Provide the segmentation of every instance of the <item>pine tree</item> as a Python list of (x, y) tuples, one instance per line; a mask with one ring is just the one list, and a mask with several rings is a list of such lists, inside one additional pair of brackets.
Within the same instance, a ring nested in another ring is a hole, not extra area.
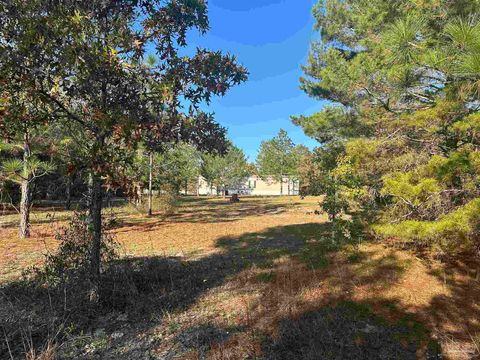
[[(300, 79), (302, 89), (312, 97), (334, 102), (321, 112), (310, 116), (293, 118), (294, 123), (303, 127), (306, 134), (320, 141), (322, 145), (317, 163), (327, 177), (332, 179), (334, 174), (345, 174), (354, 180), (339, 188), (335, 196), (344, 197), (362, 209), (370, 221), (377, 221), (376, 231), (383, 236), (400, 235), (450, 251), (462, 249), (458, 242), (471, 247), (475, 238), (475, 227), (478, 222), (472, 211), (480, 195), (478, 162), (480, 145), (476, 131), (478, 127), (479, 27), (477, 15), (480, 11), (480, 4), (476, 1), (430, 2), (402, 0), (398, 1), (324, 0), (315, 5), (316, 28), (321, 34), (321, 41), (313, 43), (307, 63), (304, 67), (305, 76)], [(454, 226), (449, 229), (458, 239), (445, 241), (449, 218), (461, 219), (464, 229), (472, 229), (468, 234)], [(419, 227), (430, 230), (416, 231)], [(331, 197), (327, 196), (326, 208)]]

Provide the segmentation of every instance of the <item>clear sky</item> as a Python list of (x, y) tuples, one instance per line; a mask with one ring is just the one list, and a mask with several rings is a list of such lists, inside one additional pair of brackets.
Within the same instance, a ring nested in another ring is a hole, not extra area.
[(290, 115), (311, 114), (321, 109), (322, 102), (310, 98), (299, 89), (299, 78), (302, 74), (300, 66), (305, 63), (311, 39), (317, 36), (313, 30), (313, 18), (310, 11), (316, 0), (209, 0), (209, 9), (210, 31), (205, 35), (190, 34), (189, 40), (192, 46), (198, 46), (235, 54), (239, 62), (248, 68), (250, 75), (248, 81), (230, 90), (225, 97), (214, 99), (208, 109), (216, 114), (216, 120), (228, 129), (228, 135), (235, 144), (244, 150), (250, 161), (254, 161), (261, 141), (271, 138), (277, 134), (280, 128), (285, 129), (296, 144), (303, 144), (311, 148), (317, 145), (315, 141), (305, 136), (300, 128), (293, 125), (290, 120)]

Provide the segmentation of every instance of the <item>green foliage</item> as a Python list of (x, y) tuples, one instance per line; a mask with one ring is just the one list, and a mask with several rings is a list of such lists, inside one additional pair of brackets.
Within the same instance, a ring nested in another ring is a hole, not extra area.
[(313, 195), (319, 195), (322, 193), (321, 186), (322, 171), (318, 165), (318, 158), (320, 157), (318, 153), (318, 148), (316, 151), (308, 153), (301, 158), (298, 169), (298, 176), (300, 184), (300, 196)]
[(35, 178), (43, 176), (50, 172), (54, 170), (53, 164), (39, 160), (38, 158), (32, 156), (25, 160), (15, 159), (5, 160), (1, 166), (1, 173), (3, 177), (18, 184), (25, 180), (27, 181)]
[[(10, 177), (15, 178), (18, 174), (18, 177), (22, 177), (23, 165), (23, 161), (19, 159), (13, 159), (11, 160), (5, 161), (2, 165), (2, 169), (3, 173), (7, 174), (7, 177)], [(27, 174), (23, 174), (25, 178)]]
[(398, 198), (402, 201), (413, 207), (417, 207), (423, 204), (434, 194), (440, 192), (441, 188), (439, 185), (437, 180), (429, 178), (423, 178), (416, 181), (415, 180), (412, 173), (394, 173), (385, 176), (383, 179), (384, 185), (382, 191), (383, 195), (391, 195)]
[(385, 35), (386, 41), (386, 45), (391, 51), (391, 61), (402, 64), (409, 64), (415, 61), (418, 61), (421, 50), (424, 45), (422, 42), (422, 35), (425, 25), (422, 18), (407, 15), (405, 18), (401, 18), (391, 25), (389, 30), (388, 28)]
[(357, 118), (351, 113), (347, 111), (342, 107), (336, 106), (327, 106), (322, 111), (309, 116), (293, 116), (292, 121), (294, 124), (302, 127), (306, 135), (311, 137), (322, 143), (327, 143), (344, 139), (357, 135), (368, 132), (368, 130), (363, 124), (359, 123)]
[(285, 130), (281, 129), (280, 130), (277, 136), (270, 140), (262, 142), (257, 159), (257, 166), (260, 176), (263, 178), (273, 177), (276, 181), (283, 182), (284, 177), (287, 176), (297, 178), (299, 174), (299, 169), (302, 158), (308, 154), (309, 150), (305, 147), (301, 145), (296, 146), (290, 138)]
[(471, 142), (480, 143), (480, 114), (476, 113), (469, 115), (453, 124), (450, 130), (455, 135), (460, 139), (466, 142), (470, 140)]
[(455, 73), (467, 76), (477, 76), (480, 72), (480, 42), (479, 38), (480, 34), (480, 24), (475, 17), (471, 17), (468, 19), (462, 18), (456, 19), (449, 23), (445, 28), (445, 32), (451, 39), (455, 48)]
[(194, 146), (184, 143), (179, 143), (172, 147), (162, 153), (158, 154), (154, 157), (154, 181), (161, 190), (166, 186), (170, 187), (174, 192), (178, 193), (182, 189), (192, 183), (196, 183), (200, 174), (201, 164), (201, 154)]
[(207, 182), (212, 187), (220, 188), (224, 190), (230, 187), (234, 187), (250, 175), (250, 168), (245, 155), (242, 150), (232, 145), (231, 145), (225, 155), (204, 154), (201, 169), (201, 173)]
[(478, 82), (480, 51), (480, 3), (476, 1), (444, 1), (320, 0), (314, 8), (317, 29), (321, 34), (321, 41), (312, 44), (308, 61), (304, 67), (305, 77), (300, 79), (302, 89), (310, 96), (334, 103), (317, 114), (292, 118), (293, 122), (303, 128), (306, 134), (318, 140), (321, 144), (309, 166), (310, 187), (326, 194), (322, 206), (332, 220), (344, 219), (347, 212), (356, 211), (376, 223), (377, 234), (409, 239), (434, 245), (439, 249), (477, 247), (478, 243), (470, 211), (480, 196), (479, 165), (480, 152), (478, 106), (480, 87)]
[(437, 250), (451, 253), (457, 253), (478, 245), (480, 233), (480, 199), (476, 199), (448, 214), (441, 217), (437, 220), (433, 221), (425, 221), (409, 220), (394, 224), (380, 224), (373, 227), (374, 231), (379, 235), (383, 237), (395, 237), (432, 246)]

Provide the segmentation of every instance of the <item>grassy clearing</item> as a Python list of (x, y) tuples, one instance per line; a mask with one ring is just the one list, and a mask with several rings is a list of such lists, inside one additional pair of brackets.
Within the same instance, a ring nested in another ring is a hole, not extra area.
[[(122, 245), (123, 256), (144, 256), (189, 255), (217, 250), (216, 243), (217, 239), (229, 236), (238, 236), (253, 231), (259, 231), (268, 227), (285, 224), (300, 224), (315, 218), (311, 216), (305, 216), (305, 212), (312, 212), (319, 200), (313, 198), (302, 200), (298, 198), (245, 198), (240, 204), (230, 204), (225, 199), (188, 197), (181, 200), (179, 207), (174, 214), (167, 216), (160, 212), (156, 212), (153, 217), (147, 217), (144, 209), (129, 204), (104, 209), (106, 214), (113, 213), (117, 218), (117, 226), (113, 231)], [(72, 211), (65, 211), (53, 207), (40, 209), (32, 213), (32, 238), (21, 242), (17, 237), (18, 214), (2, 215), (0, 222), (0, 282), (18, 277), (26, 266), (39, 263), (43, 258), (42, 254), (55, 248), (57, 244), (54, 238), (55, 231), (72, 215)], [(158, 203), (154, 203), (154, 208), (160, 207)], [(321, 218), (314, 221), (322, 221)]]
[[(395, 247), (372, 243), (333, 244), (329, 237), (329, 227), (324, 217), (313, 214), (319, 199), (311, 198), (303, 200), (293, 198), (245, 198), (238, 204), (229, 204), (224, 199), (185, 198), (175, 213), (167, 217), (159, 213), (149, 219), (132, 207), (116, 207), (118, 222), (114, 231), (123, 246), (123, 257), (107, 272), (101, 293), (104, 300), (94, 309), (75, 308), (67, 293), (64, 327), (68, 328), (55, 350), (61, 358), (123, 359), (141, 358), (218, 359), (313, 359), (318, 357), (336, 359), (410, 359), (434, 358), (441, 351), (446, 358), (467, 359), (476, 356), (476, 340), (480, 331), (479, 289), (475, 271), (478, 263), (469, 260), (441, 263)], [(40, 260), (43, 249), (54, 249), (57, 244), (52, 238), (55, 225), (39, 221), (33, 225), (34, 239), (18, 241), (13, 225), (2, 228), (2, 262), (1, 273), (3, 286), (0, 299), (10, 314), (29, 313), (40, 323), (44, 321), (54, 290), (47, 294), (45, 289), (25, 289), (17, 280), (21, 269)], [(4, 343), (0, 348), (0, 355), (8, 354)], [(25, 308), (25, 301), (36, 304), (33, 308)], [(62, 309), (63, 295), (58, 300)], [(42, 343), (38, 335), (35, 341)]]

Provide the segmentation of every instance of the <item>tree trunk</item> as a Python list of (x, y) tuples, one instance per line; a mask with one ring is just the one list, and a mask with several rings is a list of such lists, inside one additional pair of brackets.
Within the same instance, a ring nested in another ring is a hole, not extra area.
[(187, 197), (188, 193), (188, 181), (186, 178), (185, 183), (185, 194)]
[(153, 190), (152, 191), (153, 175), (153, 154), (154, 153), (150, 152), (149, 159), (149, 180), (148, 199), (148, 216), (152, 216), (153, 211), (152, 210)]
[(136, 202), (137, 206), (141, 206), (143, 202), (143, 190), (140, 184), (136, 186), (137, 197)]
[(91, 175), (90, 188), (90, 199), (89, 214), (93, 236), (91, 247), (91, 274), (93, 279), (97, 279), (100, 274), (101, 245), (102, 237), (102, 202), (103, 198), (102, 193), (102, 179), (97, 175)]
[(280, 195), (283, 195), (283, 175), (281, 176), (280, 185)]
[(19, 235), (21, 239), (25, 239), (30, 237), (30, 219), (31, 197), (31, 176), (30, 171), (28, 168), (28, 164), (31, 153), (28, 131), (24, 133), (24, 143), (23, 166), (23, 177), (21, 183), (21, 190), (20, 213), (20, 222)]
[(64, 204), (65, 210), (70, 210), (71, 206), (71, 195), (72, 181), (72, 177), (68, 175), (67, 180), (66, 187), (65, 192), (66, 190), (65, 201), (65, 206)]
[(20, 224), (19, 235), (21, 239), (25, 239), (30, 237), (30, 210), (31, 204), (30, 187), (30, 183), (28, 179), (23, 179), (21, 183), (21, 190), (20, 213)]

